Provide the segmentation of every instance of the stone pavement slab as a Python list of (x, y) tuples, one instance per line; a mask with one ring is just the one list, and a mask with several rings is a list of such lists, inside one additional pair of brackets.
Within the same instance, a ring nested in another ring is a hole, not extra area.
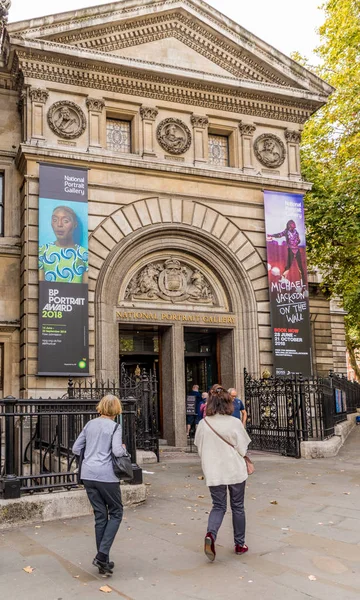
[[(91, 563), (95, 552), (92, 517), (85, 517), (45, 523), (0, 532), (0, 597), (9, 600), (42, 600), (99, 599), (107, 596), (98, 588), (106, 584), (113, 588), (109, 596), (131, 600), (225, 600), (245, 594), (253, 600), (312, 600), (360, 600), (360, 426), (351, 435), (336, 458), (305, 461), (254, 452), (252, 456), (256, 466), (256, 473), (249, 478), (246, 493), (247, 540), (250, 550), (245, 556), (236, 556), (233, 551), (231, 515), (227, 513), (218, 537), (216, 562), (209, 563), (203, 553), (203, 542), (210, 505), (210, 496), (203, 480), (198, 456), (185, 453), (163, 453), (161, 462), (148, 468), (154, 474), (145, 474), (148, 495), (146, 504), (128, 508), (112, 551), (112, 559), (117, 564), (112, 578), (101, 578)], [(22, 570), (29, 564), (35, 569), (30, 575)]]

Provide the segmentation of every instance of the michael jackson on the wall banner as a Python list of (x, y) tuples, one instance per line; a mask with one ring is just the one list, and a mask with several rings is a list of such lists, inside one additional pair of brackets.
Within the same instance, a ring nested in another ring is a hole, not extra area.
[(39, 335), (38, 374), (59, 376), (80, 375), (88, 375), (88, 193), (87, 170), (40, 163), (39, 200)]
[(301, 373), (305, 376), (311, 375), (311, 355), (308, 283), (306, 261), (306, 250), (303, 195), (264, 191), (264, 198), (267, 244), (268, 278), (269, 285), (273, 344), (276, 375), (281, 376), (297, 373)]

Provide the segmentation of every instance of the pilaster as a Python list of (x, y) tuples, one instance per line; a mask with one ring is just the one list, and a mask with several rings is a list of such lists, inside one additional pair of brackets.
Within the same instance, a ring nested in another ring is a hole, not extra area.
[(155, 157), (156, 155), (154, 150), (155, 130), (155, 121), (158, 114), (158, 110), (154, 107), (140, 106), (140, 114), (142, 121), (143, 150), (143, 156)]
[(256, 129), (255, 125), (240, 122), (239, 127), (241, 138), (242, 162), (243, 172), (249, 174), (254, 174), (254, 166), (253, 143), (253, 136)]
[(202, 166), (208, 159), (208, 124), (209, 122), (207, 117), (193, 114), (191, 117), (191, 123), (193, 127), (194, 155), (194, 162), (195, 166)]
[(103, 109), (105, 105), (104, 101), (100, 99), (94, 98), (86, 98), (86, 105), (88, 109), (88, 116), (89, 148), (98, 148), (102, 146), (101, 141), (101, 134), (103, 127)]
[(31, 140), (40, 140), (45, 141), (44, 129), (45, 111), (45, 105), (49, 95), (48, 91), (42, 88), (30, 88), (29, 93), (31, 101)]
[(295, 180), (301, 180), (300, 163), (300, 151), (299, 146), (301, 139), (301, 133), (298, 131), (286, 129), (285, 132), (285, 137), (287, 144), (288, 168), (288, 175), (290, 179)]

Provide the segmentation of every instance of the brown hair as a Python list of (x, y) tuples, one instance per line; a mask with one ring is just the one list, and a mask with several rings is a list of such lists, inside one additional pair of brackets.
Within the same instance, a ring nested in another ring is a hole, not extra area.
[(216, 414), (227, 415), (232, 415), (234, 410), (233, 401), (230, 395), (227, 390), (218, 384), (212, 386), (209, 392), (209, 396), (207, 402), (206, 416), (212, 416)]
[(96, 408), (97, 412), (101, 415), (110, 417), (114, 417), (122, 413), (122, 406), (120, 401), (115, 395), (109, 394), (101, 399)]

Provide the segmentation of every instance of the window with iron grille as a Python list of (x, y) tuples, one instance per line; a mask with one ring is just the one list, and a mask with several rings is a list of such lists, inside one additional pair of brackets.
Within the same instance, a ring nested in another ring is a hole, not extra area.
[(4, 236), (4, 174), (0, 172), (0, 236)]
[(208, 163), (219, 166), (229, 166), (229, 149), (228, 136), (209, 134), (208, 139)]
[(107, 149), (119, 153), (131, 153), (131, 122), (129, 121), (114, 119), (107, 119)]

